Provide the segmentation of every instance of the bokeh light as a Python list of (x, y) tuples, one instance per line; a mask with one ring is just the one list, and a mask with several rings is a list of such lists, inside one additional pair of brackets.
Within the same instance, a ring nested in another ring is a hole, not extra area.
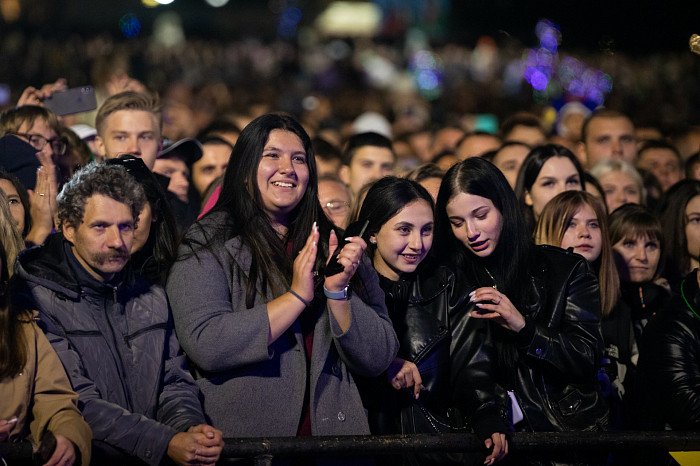
[(205, 0), (207, 4), (211, 6), (216, 8), (221, 7), (229, 3), (229, 0)]
[(291, 39), (295, 37), (297, 33), (297, 27), (303, 16), (302, 11), (298, 8), (290, 7), (283, 10), (277, 28), (277, 32), (280, 37), (286, 39)]
[(141, 24), (139, 20), (135, 15), (131, 14), (123, 15), (119, 22), (119, 26), (122, 33), (126, 38), (130, 38), (137, 37), (140, 32), (141, 28)]
[(560, 58), (558, 48), (562, 41), (562, 34), (559, 26), (551, 21), (544, 19), (538, 22), (535, 28), (535, 32), (540, 41), (540, 47), (526, 50), (522, 55), (520, 67), (523, 79), (533, 88), (533, 98), (536, 102), (545, 104), (554, 99), (561, 99), (566, 100), (573, 98), (583, 101), (593, 107), (603, 105), (606, 94), (610, 93), (613, 85), (611, 77), (605, 73), (589, 66), (584, 62), (571, 57)]
[(418, 92), (424, 97), (430, 100), (438, 98), (442, 92), (442, 82), (444, 78), (444, 71), (442, 61), (438, 55), (426, 50), (420, 50), (413, 55), (409, 63), (409, 70), (413, 75), (414, 84)]

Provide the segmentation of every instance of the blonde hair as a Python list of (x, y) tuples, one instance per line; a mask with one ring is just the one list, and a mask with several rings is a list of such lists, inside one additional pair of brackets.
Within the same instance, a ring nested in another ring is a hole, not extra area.
[(608, 315), (612, 310), (619, 295), (619, 278), (614, 259), (612, 245), (609, 238), (608, 223), (606, 208), (602, 200), (584, 191), (566, 191), (559, 194), (546, 204), (538, 220), (535, 232), (535, 243), (540, 244), (546, 244), (561, 247), (563, 237), (567, 228), (577, 211), (584, 205), (589, 205), (596, 215), (601, 232), (601, 251), (599, 259), (599, 265), (598, 276), (601, 294), (601, 306), (603, 316)]
[(9, 200), (2, 190), (0, 190), (0, 241), (4, 246), (6, 254), (7, 266), (8, 271), (11, 277), (15, 260), (20, 252), (25, 248), (21, 233), (16, 226), (9, 207)]
[(100, 107), (97, 114), (95, 122), (95, 126), (99, 135), (103, 136), (105, 128), (104, 128), (106, 120), (111, 114), (121, 110), (136, 110), (149, 112), (155, 116), (159, 129), (162, 125), (161, 108), (158, 96), (154, 94), (143, 92), (126, 91), (109, 97)]

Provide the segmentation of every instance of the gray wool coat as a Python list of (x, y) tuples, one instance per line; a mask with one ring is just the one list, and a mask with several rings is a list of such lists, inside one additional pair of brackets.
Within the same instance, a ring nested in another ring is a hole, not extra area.
[[(300, 421), (307, 381), (307, 366), (301, 327), (298, 320), (271, 345), (267, 344), (269, 325), (266, 304), (273, 298), (268, 295), (264, 300), (259, 285), (254, 306), (247, 310), (245, 303), (245, 277), (250, 268), (251, 254), (236, 236), (213, 251), (198, 251), (195, 257), (188, 246), (181, 246), (178, 260), (171, 269), (167, 287), (179, 341), (193, 364), (197, 382), (202, 392), (205, 415), (227, 437), (295, 436)], [(310, 409), (312, 435), (340, 435), (369, 434), (368, 421), (352, 374), (375, 377), (385, 370), (398, 352), (398, 342), (384, 303), (384, 296), (369, 260), (365, 258), (358, 269), (372, 302), (366, 303), (354, 294), (351, 299), (351, 325), (344, 334), (323, 299), (316, 299), (312, 304), (319, 315), (315, 325), (312, 357), (309, 365)], [(201, 231), (196, 225), (188, 234), (200, 240)], [(217, 221), (215, 215), (202, 220), (206, 230), (207, 221)]]

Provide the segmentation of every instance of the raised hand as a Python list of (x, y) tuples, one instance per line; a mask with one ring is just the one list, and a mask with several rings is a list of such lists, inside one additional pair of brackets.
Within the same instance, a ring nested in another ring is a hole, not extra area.
[(44, 84), (40, 89), (30, 86), (24, 89), (17, 103), (17, 106), (32, 105), (43, 106), (43, 101), (52, 95), (56, 91), (67, 89), (67, 82), (63, 77), (52, 83)]
[(337, 247), (343, 248), (337, 257), (337, 262), (343, 266), (343, 271), (330, 277), (326, 277), (324, 283), (326, 288), (330, 291), (340, 291), (346, 287), (357, 269), (363, 253), (367, 246), (365, 241), (360, 236), (345, 238), (345, 244), (339, 245), (339, 241), (335, 231), (332, 231), (329, 240), (329, 254), (327, 262), (330, 261)]
[(293, 276), (291, 290), (296, 293), (308, 302), (312, 301), (314, 294), (314, 268), (318, 247), (317, 245), (319, 237), (318, 227), (315, 221), (305, 244), (294, 261), (293, 270)]

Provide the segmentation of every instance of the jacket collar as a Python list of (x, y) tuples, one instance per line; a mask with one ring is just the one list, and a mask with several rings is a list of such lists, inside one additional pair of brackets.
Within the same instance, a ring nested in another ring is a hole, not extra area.
[(81, 293), (99, 294), (112, 293), (117, 286), (121, 286), (124, 277), (128, 274), (123, 270), (111, 286), (97, 280), (84, 269), (73, 253), (71, 243), (66, 240), (61, 233), (56, 233), (49, 236), (43, 245), (22, 251), (18, 257), (16, 267), (17, 272), (23, 279), (45, 287), (73, 299), (78, 299)]

